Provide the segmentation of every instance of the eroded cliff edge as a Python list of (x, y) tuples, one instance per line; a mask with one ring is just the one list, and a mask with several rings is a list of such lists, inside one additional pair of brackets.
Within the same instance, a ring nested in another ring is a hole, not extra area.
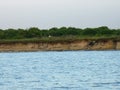
[(112, 40), (108, 39), (110, 40), (80, 40), (61, 42), (10, 42), (8, 43), (4, 42), (0, 43), (0, 49), (1, 53), (3, 51), (57, 51), (72, 50), (120, 50), (120, 41), (118, 40)]

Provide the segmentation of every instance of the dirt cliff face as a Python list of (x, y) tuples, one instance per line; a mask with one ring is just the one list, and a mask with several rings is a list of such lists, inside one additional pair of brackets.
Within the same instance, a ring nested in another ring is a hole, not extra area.
[(116, 49), (119, 50), (120, 50), (120, 42), (117, 42), (116, 45)]
[[(105, 50), (116, 49), (116, 42), (115, 42), (111, 40), (102, 40), (100, 41), (93, 41), (89, 42), (88, 47), (87, 48), (91, 50)], [(93, 45), (90, 45), (90, 43), (93, 43)]]
[(55, 51), (59, 50), (58, 51), (62, 50), (60, 51), (67, 50), (113, 50), (111, 49), (117, 50), (115, 49), (119, 50), (120, 48), (120, 43), (119, 41), (107, 40), (95, 40), (97, 41), (93, 40), (77, 40), (79, 41), (64, 42), (57, 42), (47, 43), (35, 42), (37, 43), (32, 42), (24, 43), (20, 42), (12, 43), (1, 43), (0, 46), (0, 51), (50, 51), (54, 50), (52, 51), (57, 50)]

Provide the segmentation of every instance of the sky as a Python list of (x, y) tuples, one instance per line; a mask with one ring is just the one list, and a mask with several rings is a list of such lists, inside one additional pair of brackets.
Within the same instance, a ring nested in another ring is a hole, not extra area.
[(69, 27), (76, 27), (80, 28), (93, 27), (107, 26), (110, 28), (120, 28), (120, 0), (0, 0), (0, 27), (1, 29), (12, 28), (24, 28), (37, 27), (43, 29), (45, 29), (55, 27), (60, 27), (64, 26)]

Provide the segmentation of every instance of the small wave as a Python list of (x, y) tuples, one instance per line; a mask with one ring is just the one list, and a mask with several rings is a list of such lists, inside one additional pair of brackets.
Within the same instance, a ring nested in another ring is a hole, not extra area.
[(88, 90), (81, 87), (55, 87), (50, 90)]
[(120, 82), (109, 82), (107, 83), (93, 83), (95, 84), (91, 87), (102, 87), (107, 85), (108, 87), (108, 85), (113, 86), (120, 86)]

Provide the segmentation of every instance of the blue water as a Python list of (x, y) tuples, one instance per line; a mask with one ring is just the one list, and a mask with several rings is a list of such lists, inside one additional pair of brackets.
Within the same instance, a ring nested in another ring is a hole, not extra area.
[(53, 51), (55, 52), (28, 52), (0, 53), (0, 90), (120, 90), (120, 51), (67, 51), (59, 52)]

